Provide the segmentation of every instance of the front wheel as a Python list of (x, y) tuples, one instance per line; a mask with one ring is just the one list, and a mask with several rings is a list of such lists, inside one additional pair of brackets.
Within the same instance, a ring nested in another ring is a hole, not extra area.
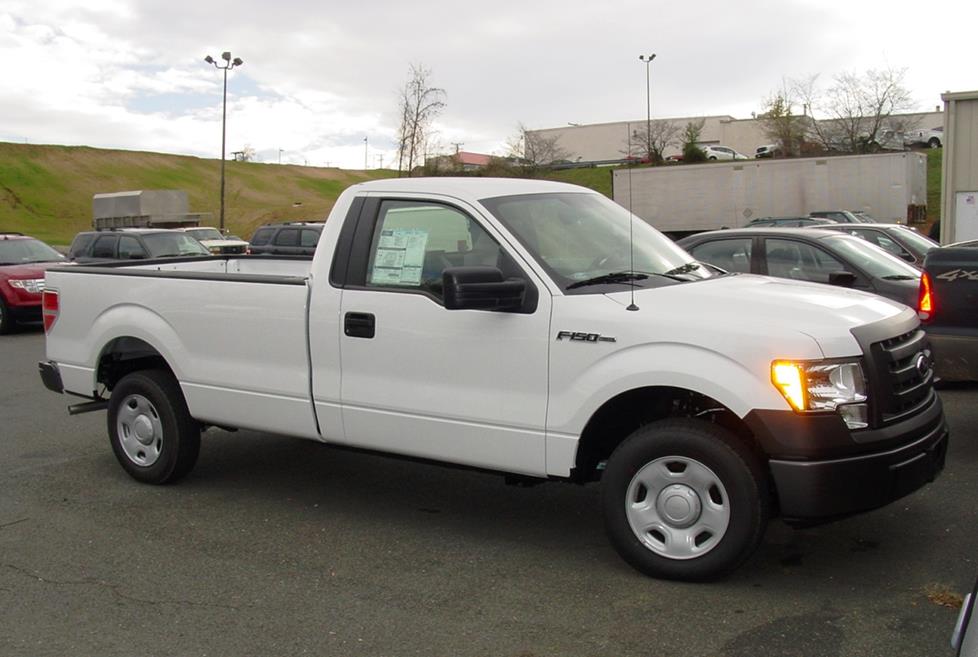
[(606, 530), (614, 547), (629, 564), (645, 574), (660, 578), (693, 581), (715, 579), (732, 571), (750, 556), (761, 541), (772, 508), (766, 476), (756, 457), (727, 430), (705, 421), (686, 419), (671, 419), (651, 423), (637, 430), (617, 448), (608, 460), (602, 480)]
[(145, 370), (131, 373), (122, 378), (113, 389), (109, 404), (107, 422), (110, 442), (117, 459), (130, 476), (143, 483), (162, 484), (178, 480), (189, 472), (197, 461), (200, 445), (200, 426), (191, 416), (178, 383), (170, 372), (162, 370)]
[(0, 298), (0, 334), (5, 334), (9, 333), (13, 330), (14, 324), (13, 318), (5, 301), (1, 295)]
[(934, 149), (941, 147), (941, 143), (939, 139), (935, 137), (932, 137), (928, 142), (928, 144), (929, 148)]

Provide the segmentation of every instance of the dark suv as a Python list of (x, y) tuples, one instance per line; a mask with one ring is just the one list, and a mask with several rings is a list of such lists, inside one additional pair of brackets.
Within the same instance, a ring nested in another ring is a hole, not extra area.
[(92, 231), (79, 233), (74, 239), (68, 253), (68, 259), (80, 263), (114, 260), (139, 259), (150, 259), (172, 257), (207, 256), (212, 254), (197, 240), (184, 232), (164, 229), (120, 229), (116, 230)]
[(257, 229), (250, 241), (248, 253), (259, 255), (284, 255), (313, 256), (325, 223), (319, 222), (284, 222), (286, 223), (264, 225)]

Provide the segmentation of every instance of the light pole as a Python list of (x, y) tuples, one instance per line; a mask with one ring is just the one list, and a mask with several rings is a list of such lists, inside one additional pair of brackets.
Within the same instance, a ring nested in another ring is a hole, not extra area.
[(224, 51), (221, 56), (224, 61), (224, 65), (220, 65), (209, 55), (206, 56), (204, 61), (215, 66), (215, 68), (223, 70), (223, 94), (222, 127), (221, 168), (220, 193), (220, 231), (224, 234), (225, 224), (225, 154), (226, 132), (226, 108), (227, 86), (227, 72), (235, 67), (243, 65), (243, 60), (236, 58), (232, 60), (230, 52)]
[(647, 125), (646, 146), (648, 151), (647, 155), (651, 161), (652, 142), (651, 127), (650, 77), (650, 65), (657, 55), (653, 53), (649, 55), (640, 55), (638, 58), (646, 64), (647, 74)]

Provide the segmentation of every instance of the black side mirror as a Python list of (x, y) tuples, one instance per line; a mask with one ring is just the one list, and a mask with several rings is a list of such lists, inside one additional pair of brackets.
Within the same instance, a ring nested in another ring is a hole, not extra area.
[(856, 281), (856, 277), (853, 273), (845, 271), (839, 271), (829, 273), (828, 284), (843, 287), (853, 287)]
[(451, 267), (444, 270), (442, 278), (445, 308), (450, 310), (471, 309), (498, 311), (515, 311), (522, 308), (525, 294), (526, 283), (523, 279), (515, 278), (506, 279), (499, 268), (486, 266), (470, 266), (468, 267)]

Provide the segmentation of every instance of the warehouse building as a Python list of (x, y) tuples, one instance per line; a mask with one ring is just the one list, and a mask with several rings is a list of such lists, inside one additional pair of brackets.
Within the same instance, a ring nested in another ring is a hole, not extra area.
[(947, 141), (943, 154), (941, 242), (948, 243), (969, 240), (978, 240), (978, 91), (941, 94), (945, 104), (944, 121), (944, 133)]

